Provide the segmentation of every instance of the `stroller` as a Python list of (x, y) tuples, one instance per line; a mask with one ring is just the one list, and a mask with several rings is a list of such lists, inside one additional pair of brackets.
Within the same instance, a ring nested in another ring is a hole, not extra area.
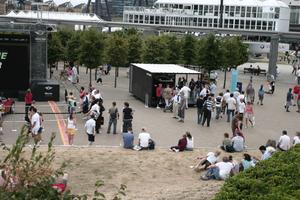
[(173, 99), (170, 99), (169, 103), (167, 103), (169, 104), (165, 106), (163, 110), (163, 112), (164, 112), (168, 111), (173, 112)]

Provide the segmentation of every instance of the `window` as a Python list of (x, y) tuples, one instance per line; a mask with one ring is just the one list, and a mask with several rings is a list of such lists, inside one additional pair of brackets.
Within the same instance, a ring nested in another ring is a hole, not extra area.
[(238, 18), (240, 15), (240, 6), (237, 6), (236, 8), (236, 12), (235, 14)]
[(210, 17), (209, 22), (209, 27), (212, 27), (213, 18), (212, 20)]
[(161, 24), (165, 24), (165, 16), (161, 16)]
[(250, 20), (246, 20), (246, 29), (250, 29)]
[(150, 24), (154, 24), (154, 16), (150, 16)]
[(203, 13), (203, 5), (200, 5), (199, 8), (199, 15), (201, 15), (202, 17)]
[(204, 18), (203, 21), (203, 27), (207, 27), (207, 18)]
[(229, 6), (225, 6), (225, 12), (224, 12), (228, 17), (229, 15)]
[(202, 18), (198, 18), (198, 26), (202, 27)]
[(257, 10), (256, 6), (255, 8), (254, 6), (252, 9), (252, 17), (255, 18), (256, 18)]
[(273, 30), (273, 23), (274, 22), (270, 21), (268, 23), (268, 29), (269, 31)]
[(191, 9), (191, 6), (184, 6), (184, 9), (189, 10)]
[(267, 28), (267, 23), (268, 22), (264, 21), (262, 23), (262, 30), (266, 30)]
[(160, 24), (160, 17), (159, 16), (155, 16), (155, 24)]
[(135, 15), (134, 18), (134, 23), (138, 23), (138, 19), (139, 15)]
[(224, 28), (228, 28), (228, 19), (225, 19), (224, 22)]
[(241, 7), (241, 17), (245, 17), (245, 7)]
[(194, 5), (194, 12), (198, 12), (198, 5)]
[(234, 22), (233, 18), (232, 20), (231, 18), (229, 21), (229, 28), (233, 28)]
[(275, 15), (274, 13), (269, 13), (269, 19), (274, 19)]
[(145, 23), (148, 24), (149, 22), (149, 16), (147, 14), (145, 17)]
[(234, 23), (234, 28), (238, 29), (239, 27), (239, 20), (235, 20)]
[(218, 26), (218, 19), (214, 19), (213, 26), (213, 27), (217, 28)]
[(142, 23), (143, 23), (143, 19), (144, 17), (145, 16), (141, 15), (139, 17), (139, 22)]
[(254, 30), (256, 29), (255, 22), (257, 21), (252, 20), (251, 23), (251, 29)]
[(173, 8), (178, 9), (179, 8), (178, 4), (174, 4), (173, 7)]
[(219, 14), (219, 6), (214, 6), (214, 16), (218, 16)]
[(181, 9), (183, 9), (183, 5), (181, 4), (179, 4), (178, 8)]
[(247, 13), (246, 17), (250, 17), (251, 15), (251, 7), (247, 7)]
[(233, 17), (234, 15), (234, 11), (235, 7), (234, 6), (230, 6), (230, 15), (228, 15)]
[(211, 4), (209, 7), (209, 13), (213, 13), (213, 6)]
[(207, 12), (208, 14), (208, 6), (206, 4), (204, 7), (204, 16), (205, 16)]
[(262, 25), (261, 21), (257, 21), (256, 29), (259, 30), (261, 30), (261, 25)]
[(262, 18), (262, 7), (258, 7), (257, 12), (257, 18)]
[(245, 20), (241, 20), (240, 23), (240, 29), (244, 29), (245, 27), (244, 26)]
[(275, 19), (279, 19), (280, 9), (281, 8), (276, 7), (275, 10)]
[(133, 15), (131, 13), (129, 16), (129, 22), (131, 22), (132, 24), (133, 20)]

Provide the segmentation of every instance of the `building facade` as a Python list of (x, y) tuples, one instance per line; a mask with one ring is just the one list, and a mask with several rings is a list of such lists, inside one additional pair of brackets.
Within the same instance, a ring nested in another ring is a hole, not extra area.
[[(159, 0), (154, 3), (154, 8), (127, 6), (129, 7), (124, 7), (123, 20), (125, 22), (131, 23), (154, 24), (182, 26), (191, 26), (217, 28), (220, 23), (220, 0)], [(258, 30), (286, 32), (290, 29), (289, 28), (290, 9), (286, 4), (280, 1), (274, 0), (258, 1), (260, 0), (224, 0), (222, 28), (235, 29)]]

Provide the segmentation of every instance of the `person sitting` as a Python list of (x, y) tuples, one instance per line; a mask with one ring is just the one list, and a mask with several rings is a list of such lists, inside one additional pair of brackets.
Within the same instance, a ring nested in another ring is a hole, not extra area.
[(194, 144), (192, 134), (191, 136), (190, 132), (186, 132), (187, 145), (186, 146), (185, 150), (187, 150), (192, 151), (194, 147)]
[(249, 154), (246, 153), (242, 155), (245, 157), (243, 158), (240, 164), (240, 171), (243, 171), (255, 166), (255, 162)]
[(222, 142), (222, 146), (220, 148), (225, 151), (228, 152), (234, 152), (234, 150), (232, 146), (232, 142), (230, 138), (229, 139), (229, 135), (228, 133), (224, 133), (224, 138)]
[(202, 157), (198, 157), (196, 158), (200, 160), (195, 166), (191, 166), (192, 169), (193, 167), (195, 171), (198, 171), (205, 170), (211, 165), (216, 163), (219, 158), (219, 156), (221, 153), (220, 151), (216, 151), (214, 152), (210, 152), (206, 155), (208, 156)]
[(211, 165), (208, 167), (208, 171), (202, 176), (201, 177), (202, 180), (209, 180), (213, 179), (218, 180), (224, 180), (229, 177), (232, 169), (233, 169), (233, 165), (230, 161), (228, 157), (224, 156), (222, 160), (222, 162), (219, 162), (213, 165)]
[(123, 145), (124, 143), (123, 147), (126, 149), (133, 149), (134, 145), (134, 136), (132, 130), (132, 129), (130, 126), (127, 131), (128, 132), (123, 133)]
[(170, 147), (170, 150), (175, 152), (184, 151), (187, 145), (187, 142), (186, 135), (185, 133), (179, 141), (178, 140), (178, 144), (179, 145)]
[(234, 152), (242, 152), (244, 149), (244, 138), (239, 134), (237, 134), (237, 135), (233, 137), (231, 141), (232, 141), (232, 145)]
[(52, 188), (57, 190), (59, 194), (65, 193), (63, 192), (66, 190), (68, 178), (68, 174), (64, 173), (62, 180), (57, 180), (57, 182), (51, 185)]
[(230, 174), (232, 176), (238, 174), (240, 170), (239, 168), (240, 168), (238, 161), (234, 159), (232, 155), (230, 155), (228, 156), (229, 162), (231, 162), (233, 166), (231, 171)]
[(138, 146), (139, 146), (139, 150), (148, 150), (149, 148), (149, 143), (151, 139), (151, 138), (150, 134), (146, 132), (146, 128), (142, 128), (141, 132), (138, 137), (139, 141)]
[(258, 157), (253, 157), (254, 159), (258, 161), (261, 160), (266, 160), (272, 156), (272, 155), (276, 150), (272, 147), (270, 146), (266, 148), (266, 147), (262, 145), (262, 146), (259, 147), (259, 151), (260, 150), (262, 154), (261, 159), (256, 158)]

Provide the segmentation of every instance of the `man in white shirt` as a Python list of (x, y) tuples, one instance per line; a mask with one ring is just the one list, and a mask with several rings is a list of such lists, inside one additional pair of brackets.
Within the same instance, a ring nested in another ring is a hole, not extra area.
[(217, 164), (209, 166), (208, 169), (207, 173), (205, 175), (201, 176), (201, 179), (204, 180), (216, 179), (217, 180), (224, 180), (230, 176), (230, 173), (233, 168), (234, 167), (232, 163), (230, 162), (228, 157), (223, 157), (223, 161), (222, 162), (218, 162)]
[(245, 110), (246, 110), (246, 105), (244, 101), (244, 99), (239, 99), (240, 103), (239, 101), (238, 108), (238, 110), (241, 124), (240, 125), (241, 130), (242, 128), (243, 122)]
[(95, 140), (95, 131), (96, 123), (94, 118), (94, 114), (92, 114), (90, 119), (87, 121), (86, 121), (85, 125), (85, 129), (88, 136), (89, 145), (92, 145)]
[(289, 150), (290, 146), (290, 138), (287, 134), (287, 131), (285, 130), (282, 131), (282, 136), (279, 138), (278, 145), (277, 144), (278, 149), (282, 151), (286, 151)]
[(229, 99), (228, 98), (226, 102), (227, 104), (227, 122), (230, 122), (230, 114), (233, 118), (234, 115), (234, 112), (236, 108), (236, 102), (235, 98), (234, 98), (232, 93), (231, 92)]
[(227, 103), (227, 101), (230, 97), (230, 91), (228, 90), (226, 90), (225, 94), (223, 96), (225, 102)]
[(147, 133), (145, 128), (142, 128), (142, 132), (140, 133), (138, 137), (139, 141), (139, 145), (141, 148), (142, 149), (148, 149), (149, 145), (149, 141), (151, 138), (149, 133)]
[(208, 87), (206, 84), (205, 87), (201, 90), (200, 95), (200, 96), (205, 97), (207, 96)]
[(174, 93), (175, 94), (172, 99), (173, 101), (173, 118), (178, 118), (178, 110), (180, 99), (181, 98), (177, 90), (175, 90)]
[(244, 149), (244, 138), (238, 135), (234, 136), (236, 137), (233, 137), (231, 141), (232, 141), (232, 145), (235, 152), (242, 152)]
[(39, 132), (40, 126), (41, 128), (41, 123), (40, 116), (37, 112), (37, 109), (34, 107), (32, 107), (31, 110), (32, 113), (31, 114), (32, 118), (31, 116), (31, 131), (32, 135), (34, 138), (35, 143), (38, 144), (41, 140), (41, 136)]
[(188, 108), (188, 100), (190, 95), (191, 89), (185, 85), (186, 86), (184, 86), (180, 89), (179, 93), (179, 95), (182, 91), (184, 95), (184, 97), (186, 100), (186, 108)]
[(300, 144), (300, 132), (296, 132), (296, 135), (293, 139), (293, 145), (296, 146), (294, 145)]

